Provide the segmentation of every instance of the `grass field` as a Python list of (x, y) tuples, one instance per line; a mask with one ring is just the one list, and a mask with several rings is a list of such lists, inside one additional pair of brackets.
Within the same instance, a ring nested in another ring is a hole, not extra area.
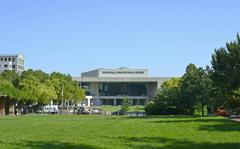
[(147, 118), (137, 118), (105, 116), (23, 116), (15, 117), (7, 116), (5, 117), (0, 117), (0, 149), (6, 149), (11, 148), (16, 149), (21, 148), (25, 149), (29, 148), (38, 149), (52, 149), (56, 148), (65, 149), (80, 149), (78, 148), (89, 149), (105, 148), (114, 149), (128, 148), (147, 149), (155, 148), (164, 149), (240, 149), (240, 123), (230, 121), (230, 120), (219, 117), (191, 118), (161, 118), (157, 117)]

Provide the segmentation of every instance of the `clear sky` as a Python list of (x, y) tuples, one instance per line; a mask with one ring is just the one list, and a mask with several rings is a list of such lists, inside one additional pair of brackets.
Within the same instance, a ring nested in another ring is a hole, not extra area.
[(26, 68), (39, 69), (48, 72), (57, 71), (77, 76), (82, 72), (101, 67), (106, 68), (117, 68), (123, 66), (134, 68), (148, 68), (151, 76), (181, 76), (184, 72), (186, 67), (189, 63), (193, 63), (199, 66), (209, 65), (214, 49), (224, 46), (227, 41), (234, 40), (237, 32), (240, 32), (240, 14), (239, 10), (240, 0), (142, 0), (0, 0), (0, 54), (10, 54), (21, 53), (25, 55), (26, 59)]

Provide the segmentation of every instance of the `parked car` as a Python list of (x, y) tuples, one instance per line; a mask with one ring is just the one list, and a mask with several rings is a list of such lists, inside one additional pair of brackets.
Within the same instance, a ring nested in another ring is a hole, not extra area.
[(45, 105), (47, 106), (43, 106), (42, 112), (45, 113), (53, 114), (57, 114), (58, 112), (58, 105)]
[(112, 115), (123, 115), (127, 114), (127, 113), (121, 110), (117, 110), (119, 111), (112, 112)]
[(90, 112), (90, 110), (88, 108), (84, 107), (77, 107), (76, 109), (75, 107), (74, 113), (79, 114), (77, 115), (82, 114), (89, 114)]
[(95, 107), (92, 111), (92, 114), (100, 114), (101, 112), (101, 110), (96, 108)]
[(43, 107), (39, 107), (36, 111), (36, 114), (42, 114), (43, 112)]

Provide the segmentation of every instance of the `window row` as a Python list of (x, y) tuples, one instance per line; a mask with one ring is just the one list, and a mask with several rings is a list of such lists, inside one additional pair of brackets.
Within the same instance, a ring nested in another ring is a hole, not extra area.
[(11, 68), (15, 69), (16, 67), (16, 65), (6, 65), (8, 64), (2, 65), (0, 63), (0, 68), (4, 67), (5, 68)]
[(16, 60), (16, 58), (0, 58), (0, 61), (10, 61), (15, 62)]

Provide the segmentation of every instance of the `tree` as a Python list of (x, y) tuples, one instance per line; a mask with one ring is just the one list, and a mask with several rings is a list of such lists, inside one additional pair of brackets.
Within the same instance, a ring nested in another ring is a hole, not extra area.
[(58, 101), (61, 102), (62, 92), (63, 89), (64, 91), (64, 99), (70, 100), (76, 103), (84, 99), (85, 98), (85, 94), (84, 90), (80, 88), (79, 83), (80, 82), (73, 81), (70, 75), (65, 75), (60, 73), (54, 72), (50, 75), (50, 76), (48, 80), (47, 79), (46, 84), (51, 85), (54, 87), (56, 92)]
[(128, 110), (129, 112), (130, 107), (129, 100), (128, 98), (124, 98), (121, 106), (121, 112), (122, 110), (125, 114)]
[(196, 100), (196, 96), (198, 91), (197, 84), (199, 83), (198, 80), (198, 68), (193, 64), (189, 64), (186, 69), (186, 71), (182, 78), (181, 91), (181, 92), (183, 96), (182, 100), (179, 103), (180, 107), (178, 108), (181, 109), (182, 113), (185, 114), (193, 114), (195, 109)]
[(14, 71), (6, 71), (2, 72), (1, 76), (2, 74), (2, 79), (10, 81), (16, 88), (19, 84), (20, 78), (19, 74), (18, 74)]
[(40, 92), (38, 87), (42, 84), (40, 82), (36, 77), (32, 76), (28, 76), (28, 77), (23, 79), (23, 80), (20, 81), (19, 86), (20, 90), (23, 91), (22, 97), (22, 101), (27, 102), (34, 102), (34, 103), (38, 102), (39, 96), (40, 98), (39, 92)]
[(205, 68), (205, 70), (201, 68), (199, 68), (198, 71), (198, 76), (197, 93), (197, 98), (199, 101), (199, 102), (201, 105), (202, 116), (204, 116), (205, 112), (204, 114), (204, 107), (206, 106), (210, 106), (210, 101), (212, 93), (213, 88), (212, 87), (212, 79), (211, 81), (210, 77), (207, 72), (208, 72)]
[(189, 106), (190, 109), (194, 110), (194, 109), (198, 103), (201, 105), (202, 116), (204, 116), (204, 107), (209, 105), (209, 102), (212, 91), (212, 82), (208, 74), (208, 72), (206, 68), (205, 70), (202, 68), (197, 68), (194, 64), (190, 64), (187, 66), (186, 73), (182, 76), (183, 80), (181, 89), (184, 96), (184, 101), (187, 101), (185, 105), (188, 106)]
[(173, 78), (169, 80), (164, 82), (159, 90), (157, 91), (155, 96), (152, 102), (148, 103), (149, 104), (145, 107), (145, 111), (150, 115), (157, 115), (162, 114), (166, 115), (170, 114), (171, 115), (176, 114), (180, 114), (178, 108), (177, 110), (178, 105), (176, 104), (180, 103), (177, 101), (180, 100), (181, 96), (180, 93), (180, 89), (181, 79), (179, 78)]
[(13, 99), (18, 101), (19, 105), (27, 104), (38, 105), (43, 105), (48, 104), (52, 101), (55, 103), (61, 103), (61, 94), (64, 86), (64, 99), (68, 100), (73, 102), (71, 103), (77, 103), (85, 98), (85, 93), (83, 89), (81, 89), (78, 82), (72, 80), (72, 78), (70, 75), (66, 75), (56, 72), (54, 72), (50, 75), (40, 70), (34, 70), (30, 69), (26, 71), (25, 70), (22, 74), (18, 74), (14, 71), (7, 71), (0, 74), (0, 95), (6, 95), (8, 99)]
[(38, 103), (43, 104), (47, 104), (53, 100), (57, 98), (56, 91), (55, 93), (55, 88), (52, 86), (46, 86), (45, 84), (41, 84), (37, 86), (38, 90), (37, 89)]
[(211, 78), (213, 81), (214, 86), (216, 86), (216, 87), (221, 95), (222, 100), (217, 101), (222, 103), (220, 104), (227, 106), (231, 106), (228, 108), (232, 108), (230, 103), (228, 102), (234, 99), (232, 99), (234, 91), (240, 88), (240, 38), (238, 33), (237, 36), (236, 40), (228, 43), (226, 43), (226, 47), (223, 47), (215, 50), (214, 54), (212, 56), (212, 62), (211, 60), (212, 67)]
[(14, 98), (15, 97), (17, 93), (16, 94), (17, 91), (11, 82), (7, 80), (0, 80), (0, 95), (9, 96), (7, 97)]

